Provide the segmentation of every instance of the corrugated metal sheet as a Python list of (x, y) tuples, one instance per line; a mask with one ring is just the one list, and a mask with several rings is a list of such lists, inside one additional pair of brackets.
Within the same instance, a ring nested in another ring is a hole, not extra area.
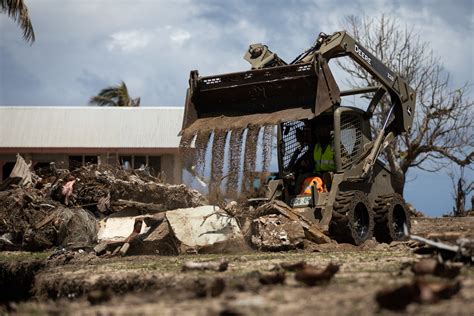
[(27, 107), (7, 106), (9, 107), (0, 107), (0, 147), (31, 148), (177, 148), (179, 144), (178, 134), (181, 128), (184, 109), (180, 107), (141, 107), (135, 108), (97, 107)]

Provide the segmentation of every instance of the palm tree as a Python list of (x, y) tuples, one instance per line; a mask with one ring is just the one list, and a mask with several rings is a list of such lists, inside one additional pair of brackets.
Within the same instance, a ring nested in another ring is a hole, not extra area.
[(119, 85), (106, 88), (100, 91), (98, 95), (91, 98), (89, 103), (93, 105), (104, 106), (119, 106), (136, 107), (140, 105), (140, 98), (132, 99), (129, 95), (128, 90), (126, 84), (122, 81)]
[(0, 0), (0, 13), (5, 13), (15, 21), (19, 24), (23, 32), (23, 36), (25, 40), (31, 44), (35, 41), (35, 35), (31, 21), (28, 14), (28, 9), (26, 5), (23, 0)]

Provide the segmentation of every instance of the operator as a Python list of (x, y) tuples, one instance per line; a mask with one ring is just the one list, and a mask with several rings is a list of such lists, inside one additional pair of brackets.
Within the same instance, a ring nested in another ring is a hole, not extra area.
[(334, 146), (332, 130), (330, 125), (325, 123), (321, 122), (323, 124), (318, 124), (317, 128), (314, 129), (316, 134), (315, 136), (316, 142), (314, 147), (313, 154), (315, 166), (315, 173), (322, 173), (336, 170), (336, 167), (334, 159)]
[[(327, 172), (336, 170), (333, 153), (334, 145), (332, 134), (331, 124), (323, 120), (319, 120), (313, 123), (313, 128), (308, 127), (300, 132), (296, 134), (298, 142), (309, 145), (311, 149), (307, 151), (306, 155), (300, 158), (296, 165), (299, 169), (294, 169), (301, 173), (301, 167), (306, 166), (310, 168), (305, 171), (313, 173), (314, 176), (302, 175), (304, 180), (300, 179), (303, 182), (295, 181), (302, 184), (296, 186), (300, 188), (300, 194), (304, 194), (307, 195), (312, 194), (312, 187), (319, 193), (328, 191), (328, 185), (331, 181), (327, 179)], [(312, 131), (312, 135), (306, 136), (308, 133), (300, 133), (308, 130)], [(309, 144), (315, 144), (312, 146)]]

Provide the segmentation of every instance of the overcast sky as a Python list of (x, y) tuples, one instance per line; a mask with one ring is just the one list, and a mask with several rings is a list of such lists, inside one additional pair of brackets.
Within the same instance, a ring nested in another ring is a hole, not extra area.
[[(341, 29), (344, 16), (365, 14), (375, 17), (385, 13), (396, 18), (401, 24), (414, 28), (432, 47), (450, 73), (454, 85), (461, 85), (467, 81), (473, 83), (474, 49), (473, 31), (474, 25), (474, 1), (445, 0), (431, 1), (353, 1), (334, 0), (312, 1), (218, 1), (86, 0), (26, 0), (35, 31), (37, 41), (31, 46), (22, 40), (21, 32), (17, 25), (5, 15), (0, 15), (0, 105), (87, 105), (89, 98), (105, 87), (125, 81), (133, 98), (140, 96), (142, 106), (183, 106), (189, 73), (193, 69), (198, 69), (202, 75), (245, 70), (250, 66), (241, 58), (250, 43), (263, 42), (285, 60), (290, 61), (313, 43), (319, 32), (331, 33)], [(434, 215), (445, 213), (452, 208), (451, 183), (445, 173), (431, 174), (412, 172), (405, 197), (421, 210)]]

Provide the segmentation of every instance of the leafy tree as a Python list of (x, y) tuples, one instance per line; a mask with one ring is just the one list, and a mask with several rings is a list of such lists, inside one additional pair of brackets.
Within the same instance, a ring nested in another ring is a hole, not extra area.
[[(384, 156), (396, 180), (396, 188), (399, 192), (403, 192), (407, 171), (413, 168), (434, 172), (452, 163), (462, 167), (470, 167), (474, 158), (474, 119), (473, 103), (469, 95), (470, 84), (466, 83), (462, 86), (453, 88), (449, 73), (445, 70), (439, 58), (435, 57), (433, 51), (427, 42), (423, 42), (421, 37), (412, 29), (400, 26), (394, 18), (382, 15), (378, 18), (349, 16), (345, 21), (345, 27), (354, 38), (392, 69), (399, 73), (416, 91), (416, 112), (413, 126), (410, 132), (396, 139), (385, 149)], [(344, 61), (338, 61), (338, 65), (351, 74), (348, 84), (353, 87), (368, 86), (373, 86), (377, 84), (370, 74), (353, 62)], [(390, 102), (387, 96), (380, 103), (373, 122), (374, 130), (379, 130), (390, 109)]]
[(128, 89), (125, 83), (122, 81), (119, 85), (115, 86), (108, 87), (100, 91), (98, 95), (91, 98), (89, 102), (91, 105), (106, 106), (132, 107), (136, 107), (140, 105), (140, 98), (133, 99), (129, 96)]
[(25, 40), (31, 44), (35, 41), (35, 35), (31, 21), (28, 13), (28, 9), (26, 5), (23, 0), (0, 0), (0, 13), (5, 13), (15, 21), (19, 24), (23, 32), (23, 36)]

